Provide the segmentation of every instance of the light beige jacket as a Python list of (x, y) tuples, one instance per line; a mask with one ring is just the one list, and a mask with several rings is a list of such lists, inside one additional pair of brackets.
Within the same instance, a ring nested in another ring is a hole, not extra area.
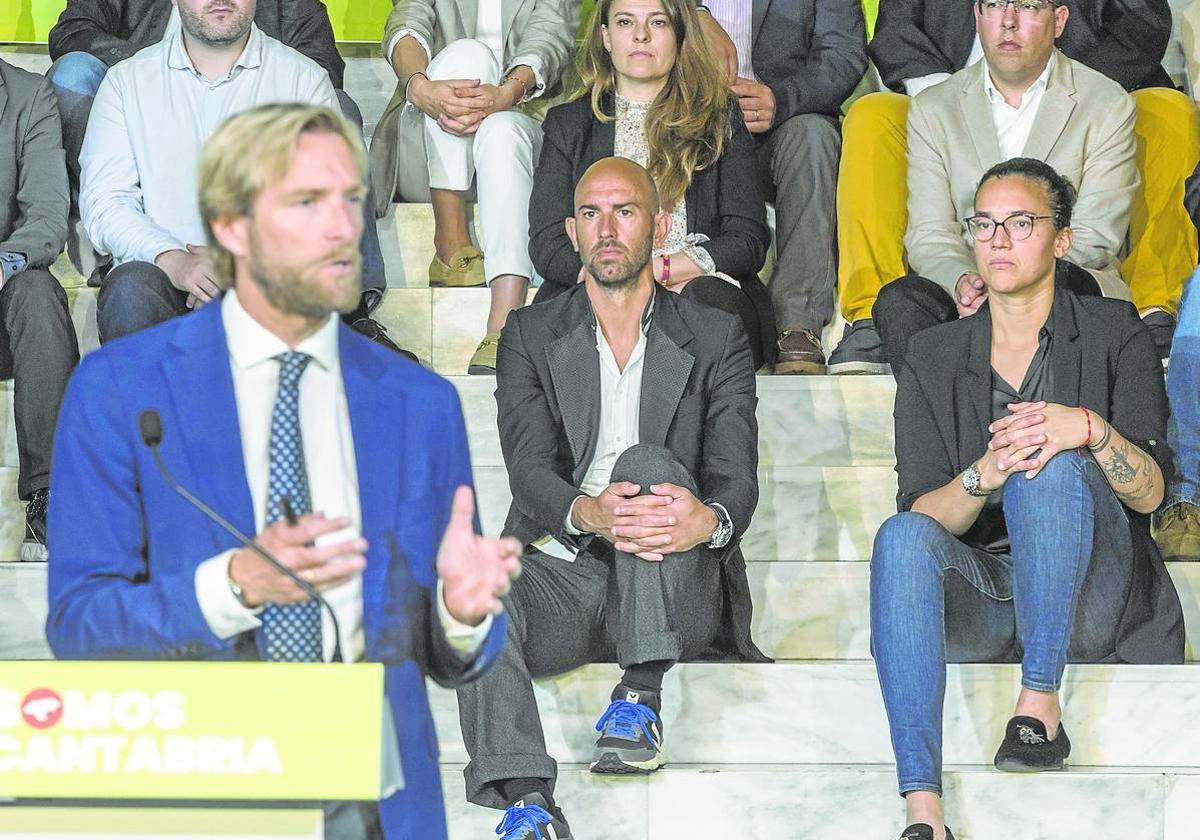
[[(562, 90), (561, 81), (571, 59), (578, 16), (578, 0), (393, 0), (393, 9), (387, 19), (382, 43), (385, 51), (397, 32), (407, 28), (418, 34), (435, 54), (457, 39), (474, 38), (479, 2), (501, 2), (505, 71), (513, 58), (535, 56), (546, 88), (538, 97), (524, 104), (520, 110), (538, 117)], [(399, 114), (405, 104), (402, 80), (398, 80), (397, 87), (377, 126), (370, 148), (370, 180), (375, 193), (377, 215), (382, 216), (393, 199), (402, 155), (422, 152), (418, 150), (400, 148)]]
[[(1073, 243), (1066, 259), (1092, 272), (1106, 296), (1130, 300), (1129, 288), (1120, 275), (1120, 255), (1124, 252), (1131, 210), (1140, 182), (1135, 160), (1134, 103), (1119, 84), (1058, 52), (1022, 156), (1044, 160), (1073, 184), (1079, 193), (1072, 220)], [(973, 214), (974, 192), (984, 172), (1002, 160), (983, 79), (985, 61), (980, 61), (914, 97), (908, 114), (908, 224), (905, 241), (910, 270), (952, 292), (961, 275), (977, 270), (962, 220)]]

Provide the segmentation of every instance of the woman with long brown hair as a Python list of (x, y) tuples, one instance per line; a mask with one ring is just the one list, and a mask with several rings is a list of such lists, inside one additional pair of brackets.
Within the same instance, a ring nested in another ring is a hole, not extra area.
[(686, 0), (598, 0), (578, 60), (584, 87), (577, 99), (549, 110), (543, 125), (545, 137), (530, 202), (530, 249), (535, 268), (545, 281), (536, 298), (542, 301), (573, 286), (583, 266), (565, 231), (563, 220), (573, 214), (573, 189), (582, 174), (594, 161), (616, 154), (644, 165), (655, 180), (664, 210), (672, 215), (671, 230), (654, 248), (654, 275), (665, 288), (742, 317), (756, 367), (773, 362), (775, 329), (769, 297), (758, 276), (770, 243), (751, 139), (721, 71), (701, 35), (694, 5)]

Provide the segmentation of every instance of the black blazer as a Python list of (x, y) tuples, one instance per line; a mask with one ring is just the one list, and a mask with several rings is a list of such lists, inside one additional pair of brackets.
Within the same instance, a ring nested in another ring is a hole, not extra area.
[(753, 0), (751, 61), (757, 79), (771, 89), (776, 99), (776, 125), (798, 114), (815, 113), (838, 117), (843, 103), (855, 89), (867, 67), (866, 32), (861, 2), (850, 0)]
[[(747, 339), (736, 317), (694, 303), (657, 287), (645, 354), (639, 427), (639, 441), (667, 446), (695, 478), (702, 498), (725, 505), (734, 526), (734, 538), (722, 559), (724, 601), (722, 631), (715, 645), (717, 654), (755, 661), (766, 660), (750, 637), (751, 605), (744, 560), (737, 543), (748, 528), (758, 499), (756, 385)], [(578, 285), (550, 301), (530, 305), (511, 314), (501, 334), (497, 360), (497, 399), (499, 435), (513, 498), (504, 529), (526, 544), (550, 533), (566, 545), (575, 542), (562, 528), (594, 453), (600, 425), (600, 373), (593, 314), (584, 285)]]
[[(920, 496), (948, 483), (985, 452), (991, 418), (991, 328), (989, 307), (985, 304), (976, 315), (917, 333), (898, 372), (895, 411), (897, 471), (899, 478), (898, 509), (907, 512)], [(1053, 306), (1054, 331), (1050, 359), (1056, 401), (1069, 406), (1086, 406), (1110, 422), (1120, 433), (1156, 460), (1168, 485), (1175, 471), (1166, 438), (1168, 408), (1160, 361), (1151, 336), (1128, 301), (1077, 295), (1059, 288)], [(1183, 659), (1183, 618), (1179, 599), (1150, 533), (1150, 516), (1127, 510), (1134, 551), (1134, 580), (1121, 622), (1117, 652), (1123, 661), (1135, 663), (1181, 663)], [(975, 525), (960, 538), (968, 544), (979, 544)]]
[[(110, 67), (162, 39), (171, 11), (171, 0), (69, 0), (49, 36), (49, 54), (54, 61), (67, 53), (77, 51), (90, 53)], [(337, 50), (327, 9), (320, 0), (258, 0), (254, 22), (265, 34), (300, 52), (326, 69), (335, 88), (342, 89), (345, 65)]]
[[(1072, 0), (1067, 25), (1056, 45), (1064, 54), (1115, 80), (1128, 91), (1155, 86), (1175, 87), (1161, 64), (1171, 32), (1172, 18), (1168, 0)], [(970, 0), (881, 0), (874, 35), (868, 51), (886, 86), (903, 93), (902, 81), (938, 72), (953, 73), (962, 68), (970, 54), (976, 32), (973, 13), (975, 6)]]

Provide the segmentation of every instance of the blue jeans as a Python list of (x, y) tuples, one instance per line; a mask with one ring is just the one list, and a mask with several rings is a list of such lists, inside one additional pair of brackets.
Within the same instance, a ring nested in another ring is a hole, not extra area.
[(1112, 660), (1133, 574), (1133, 551), (1127, 515), (1091, 455), (1069, 450), (1055, 456), (1035, 479), (1012, 476), (1003, 489), (1003, 504), (1012, 554), (991, 554), (964, 544), (930, 516), (907, 511), (888, 518), (876, 536), (871, 564), (871, 642), (890, 726), (901, 794), (918, 789), (941, 793), (942, 714), (948, 661), (1022, 662), (1022, 687), (1041, 692), (1058, 691), (1067, 662)]
[(1199, 268), (1186, 283), (1173, 342), (1166, 384), (1171, 413), (1168, 428), (1168, 441), (1175, 455), (1177, 472), (1167, 491), (1164, 508), (1184, 500), (1200, 506), (1200, 293), (1198, 289), (1200, 272)]
[[(108, 68), (101, 60), (86, 52), (73, 52), (64, 55), (55, 62), (48, 73), (58, 100), (71, 189), (73, 208), (77, 208), (80, 180), (80, 156), (92, 105)], [(370, 193), (364, 202), (364, 226), (360, 246), (362, 258), (362, 280), (364, 290), (376, 290), (382, 292), (386, 287), (385, 270), (374, 213), (374, 202)], [(362, 130), (363, 120), (360, 110), (348, 94), (338, 89), (337, 97), (343, 116)]]

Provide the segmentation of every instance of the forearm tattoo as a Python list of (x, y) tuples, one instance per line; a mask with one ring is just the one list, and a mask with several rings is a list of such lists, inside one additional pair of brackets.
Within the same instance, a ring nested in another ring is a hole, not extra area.
[(1130, 443), (1119, 443), (1112, 447), (1109, 457), (1103, 462), (1102, 467), (1118, 496), (1127, 502), (1137, 501), (1148, 496), (1154, 492), (1155, 484), (1149, 456), (1136, 449)]

